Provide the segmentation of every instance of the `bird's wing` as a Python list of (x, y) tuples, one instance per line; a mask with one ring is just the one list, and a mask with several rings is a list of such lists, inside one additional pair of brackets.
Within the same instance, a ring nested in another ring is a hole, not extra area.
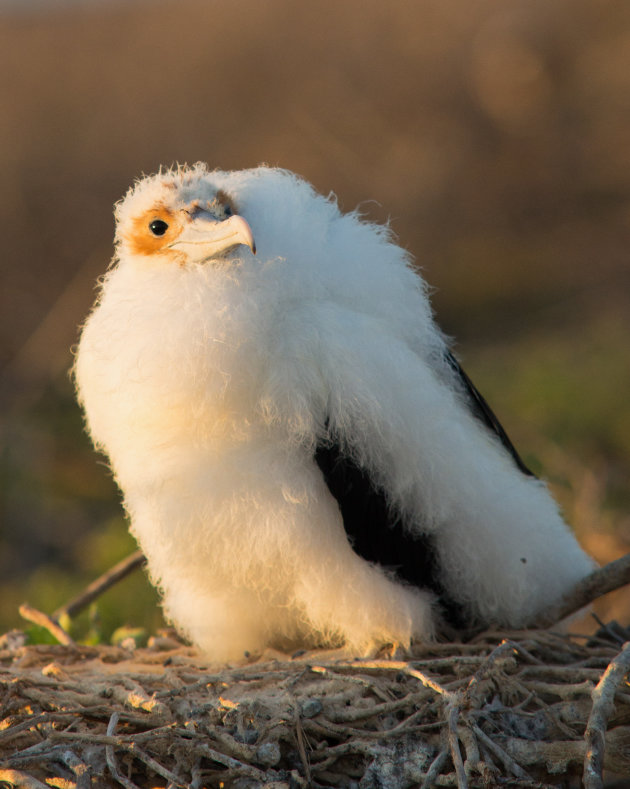
[(471, 409), (474, 414), (490, 431), (494, 433), (511, 456), (521, 472), (528, 476), (535, 477), (534, 473), (526, 466), (503, 427), (485, 399), (478, 390), (450, 350), (446, 349), (444, 353), (446, 362), (459, 381), (467, 397)]
[[(337, 500), (346, 533), (354, 551), (365, 560), (389, 569), (400, 579), (416, 586), (430, 589), (436, 593), (446, 621), (457, 627), (465, 627), (464, 612), (446, 592), (441, 580), (434, 536), (413, 534), (405, 528), (387, 498), (386, 494), (375, 482), (370, 473), (344, 451), (338, 437), (329, 432), (316, 446), (315, 459), (331, 494)], [(445, 361), (460, 381), (474, 414), (500, 441), (512, 457), (517, 467), (526, 475), (533, 476), (532, 472), (526, 467), (494, 413), (450, 351), (445, 350)]]
[(342, 450), (339, 440), (329, 434), (316, 446), (315, 459), (331, 494), (337, 500), (346, 533), (354, 551), (365, 560), (387, 569), (392, 572), (400, 579), (418, 587), (430, 589), (436, 593), (445, 619), (453, 626), (465, 627), (463, 612), (447, 594), (441, 582), (436, 550), (433, 535), (413, 535), (404, 527), (388, 501), (384, 491), (376, 485), (367, 470), (362, 468)]

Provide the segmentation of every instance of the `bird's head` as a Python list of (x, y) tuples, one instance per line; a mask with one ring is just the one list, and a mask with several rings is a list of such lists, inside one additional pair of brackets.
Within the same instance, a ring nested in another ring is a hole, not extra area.
[(213, 186), (205, 169), (199, 167), (165, 171), (140, 181), (116, 207), (116, 238), (120, 256), (183, 265), (191, 263), (201, 263), (220, 257), (238, 245), (246, 245), (254, 254), (256, 250), (252, 231), (246, 219), (240, 215), (232, 197), (222, 189)]

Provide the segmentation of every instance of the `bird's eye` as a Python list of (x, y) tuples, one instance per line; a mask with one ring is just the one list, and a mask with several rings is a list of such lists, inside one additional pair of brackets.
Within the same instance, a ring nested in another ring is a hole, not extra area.
[(155, 219), (149, 224), (149, 228), (152, 233), (156, 236), (163, 236), (168, 228), (168, 224), (164, 221), (159, 219)]
[(223, 206), (225, 217), (229, 217), (233, 215), (233, 212), (229, 204), (225, 203)]

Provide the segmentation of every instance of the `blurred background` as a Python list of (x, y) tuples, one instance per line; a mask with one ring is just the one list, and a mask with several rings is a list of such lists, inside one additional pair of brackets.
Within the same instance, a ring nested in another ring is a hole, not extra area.
[[(21, 625), (16, 607), (25, 600), (49, 613), (135, 546), (127, 534), (119, 496), (103, 460), (89, 447), (68, 375), (78, 327), (93, 303), (95, 279), (106, 270), (112, 249), (112, 206), (136, 177), (166, 164), (203, 160), (226, 170), (265, 163), (296, 170), (324, 193), (334, 192), (345, 211), (358, 206), (374, 221), (390, 221), (402, 245), (412, 253), (433, 289), (438, 322), (457, 339), (456, 351), (532, 468), (547, 478), (583, 545), (603, 563), (630, 550), (630, 309), (630, 5), (624, 0), (325, 0), (313, 1), (115, 0), (0, 0), (0, 159), (1, 285), (0, 632)], [(124, 622), (154, 629), (160, 622), (156, 597), (140, 572), (105, 595), (81, 628), (105, 635)], [(598, 615), (630, 622), (630, 597), (622, 592), (603, 599)]]

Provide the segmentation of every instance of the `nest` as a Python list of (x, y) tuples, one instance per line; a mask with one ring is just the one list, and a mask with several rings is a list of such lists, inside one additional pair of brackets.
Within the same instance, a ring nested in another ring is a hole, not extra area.
[(87, 789), (91, 787), (231, 787), (235, 789), (329, 787), (356, 789), (404, 789), (412, 787), (578, 786), (602, 786), (602, 770), (630, 778), (630, 689), (625, 678), (630, 666), (630, 647), (601, 638), (582, 640), (537, 630), (508, 633), (487, 631), (468, 643), (418, 645), (406, 659), (351, 659), (336, 652), (309, 652), (295, 657), (269, 653), (247, 664), (215, 670), (190, 648), (156, 640), (153, 648), (22, 645), (0, 651), (3, 717), (0, 727), (0, 783), (37, 789)]

